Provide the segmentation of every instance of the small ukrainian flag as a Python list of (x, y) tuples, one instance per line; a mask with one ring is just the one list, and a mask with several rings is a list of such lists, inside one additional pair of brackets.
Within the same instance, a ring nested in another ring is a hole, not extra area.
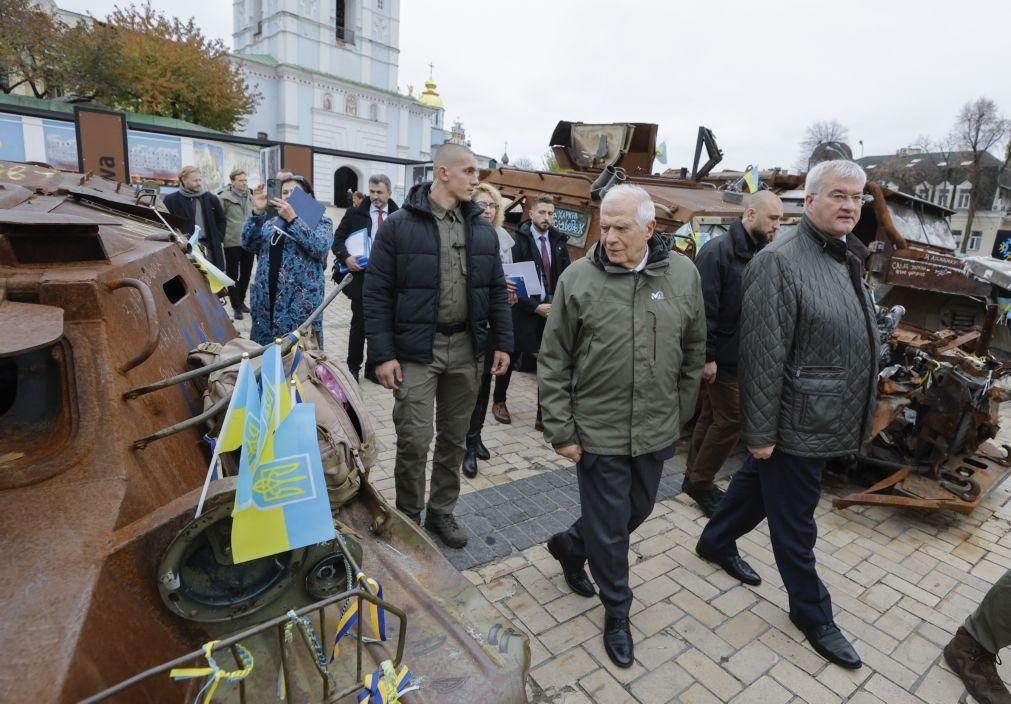
[(264, 354), (261, 376), (262, 390), (256, 456), (249, 457), (244, 443), (236, 494), (231, 541), (233, 562), (240, 563), (336, 538), (332, 519), (317, 437), (314, 404), (292, 404), (292, 395), (288, 388), (279, 344), (272, 344)]
[(757, 166), (749, 165), (746, 170), (743, 179), (750, 193), (755, 193), (758, 189), (760, 179), (759, 175), (760, 171)]

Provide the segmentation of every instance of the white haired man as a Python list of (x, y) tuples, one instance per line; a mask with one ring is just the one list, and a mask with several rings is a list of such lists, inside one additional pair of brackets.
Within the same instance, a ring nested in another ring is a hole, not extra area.
[(878, 339), (874, 306), (862, 280), (862, 262), (846, 248), (846, 240), (860, 217), (866, 176), (860, 167), (851, 161), (837, 160), (818, 163), (806, 177), (805, 214), (800, 224), (760, 251), (745, 270), (739, 369), (744, 441), (751, 455), (737, 473), (698, 542), (696, 552), (747, 584), (757, 585), (762, 580), (740, 556), (735, 542), (767, 517), (774, 556), (788, 594), (790, 618), (820, 655), (844, 668), (860, 668), (861, 659), (834, 622), (830, 595), (817, 574), (814, 553), (817, 531), (814, 513), (820, 497), (822, 472), (826, 459), (854, 454), (868, 435), (875, 402)]
[(632, 593), (628, 580), (629, 536), (653, 511), (664, 461), (672, 456), (682, 425), (694, 412), (705, 357), (706, 321), (699, 274), (689, 259), (670, 252), (653, 234), (655, 223), (654, 206), (648, 193), (639, 186), (621, 185), (609, 190), (600, 207), (601, 241), (560, 275), (542, 339), (538, 363), (538, 380), (545, 437), (559, 454), (576, 462), (582, 516), (568, 529), (551, 537), (546, 547), (561, 564), (566, 582), (575, 593), (591, 598), (595, 593), (583, 567), (588, 562), (605, 609), (604, 646), (609, 658), (620, 667), (631, 667), (634, 657), (629, 621)]

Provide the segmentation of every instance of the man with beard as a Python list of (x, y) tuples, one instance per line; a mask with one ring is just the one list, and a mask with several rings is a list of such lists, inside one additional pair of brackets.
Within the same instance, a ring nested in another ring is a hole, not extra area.
[(537, 369), (545, 436), (560, 455), (576, 463), (581, 515), (571, 527), (550, 537), (546, 549), (560, 563), (565, 583), (577, 594), (591, 598), (595, 591), (583, 567), (588, 562), (604, 608), (604, 649), (618, 667), (632, 667), (635, 652), (628, 620), (633, 597), (629, 582), (629, 535), (652, 513), (665, 460), (671, 457), (683, 423), (694, 411), (705, 354), (705, 313), (698, 273), (688, 258), (670, 251), (654, 234), (656, 210), (648, 192), (636, 185), (619, 185), (607, 192), (600, 205), (600, 241), (561, 275), (555, 290), (555, 303), (545, 326)]
[(834, 621), (830, 595), (817, 574), (814, 550), (818, 531), (814, 516), (821, 494), (821, 478), (826, 459), (854, 455), (869, 436), (876, 394), (878, 338), (874, 305), (861, 277), (862, 263), (847, 247), (846, 239), (860, 219), (866, 175), (857, 164), (842, 159), (819, 163), (806, 176), (805, 214), (800, 224), (760, 251), (745, 270), (739, 367), (744, 443), (751, 454), (737, 473), (697, 543), (696, 552), (746, 584), (759, 585), (762, 579), (740, 556), (735, 542), (767, 518), (773, 553), (789, 599), (789, 617), (819, 654), (839, 666), (856, 669), (863, 663)]
[(740, 397), (737, 377), (743, 273), (753, 256), (775, 236), (783, 216), (783, 207), (779, 197), (766, 189), (747, 196), (743, 216), (731, 225), (729, 233), (712, 239), (703, 246), (694, 261), (699, 271), (706, 308), (707, 328), (706, 364), (703, 370), (701, 391), (701, 411), (693, 433), (682, 490), (698, 503), (705, 515), (711, 517), (724, 493), (713, 482), (715, 476), (737, 444), (741, 430)]
[(364, 360), (364, 377), (378, 384), (371, 361), (365, 360), (365, 317), (363, 307), (363, 283), (367, 269), (359, 265), (357, 257), (350, 255), (345, 247), (349, 236), (363, 229), (367, 230), (374, 241), (380, 227), (389, 216), (399, 208), (391, 198), (391, 181), (385, 174), (374, 174), (369, 179), (369, 201), (363, 201), (356, 207), (348, 209), (335, 231), (332, 248), (335, 258), (333, 278), (336, 283), (344, 278), (345, 272), (352, 272), (353, 280), (342, 292), (351, 300), (352, 316), (348, 340), (347, 367), (357, 381)]
[[(546, 321), (550, 312), (556, 282), (562, 273), (571, 264), (566, 243), (567, 237), (552, 225), (555, 207), (553, 197), (549, 194), (541, 194), (534, 199), (530, 207), (530, 220), (518, 226), (512, 253), (513, 263), (530, 261), (534, 263), (544, 294), (535, 296), (519, 296), (512, 312), (516, 348), (512, 357), (514, 361), (520, 353), (537, 355)], [(496, 420), (502, 423), (511, 423), (511, 417), (506, 405), (506, 394), (512, 372), (511, 366), (506, 374), (498, 378), (495, 383), (492, 412)], [(535, 431), (543, 430), (539, 405), (535, 422)]]
[(200, 241), (206, 251), (208, 260), (223, 272), (227, 267), (224, 254), (224, 240), (227, 223), (224, 210), (218, 197), (205, 189), (203, 182), (203, 174), (197, 166), (184, 166), (178, 174), (179, 189), (164, 198), (164, 205), (169, 212), (184, 221), (180, 231), (185, 235), (192, 235), (197, 226), (201, 232)]

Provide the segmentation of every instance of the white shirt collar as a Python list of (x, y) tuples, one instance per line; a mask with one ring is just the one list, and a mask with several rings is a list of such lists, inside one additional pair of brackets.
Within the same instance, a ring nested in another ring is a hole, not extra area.
[(635, 272), (639, 272), (645, 269), (647, 262), (649, 254), (649, 249), (648, 244), (640, 262), (633, 270)]

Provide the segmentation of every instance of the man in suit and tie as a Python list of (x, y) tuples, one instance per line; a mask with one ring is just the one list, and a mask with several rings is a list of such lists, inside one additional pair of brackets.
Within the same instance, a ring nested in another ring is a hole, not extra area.
[[(513, 308), (513, 321), (515, 348), (512, 359), (519, 353), (537, 354), (558, 278), (571, 263), (566, 244), (567, 236), (552, 226), (555, 208), (553, 197), (546, 193), (535, 197), (530, 207), (528, 221), (521, 223), (517, 230), (512, 255), (514, 263), (529, 261), (534, 263), (545, 294), (541, 296), (520, 296)], [(512, 366), (506, 374), (497, 379), (494, 392), (492, 414), (500, 423), (511, 423), (511, 418), (506, 405), (506, 395), (512, 371)], [(539, 406), (534, 428), (540, 432), (543, 428)]]
[[(349, 208), (336, 229), (332, 249), (336, 259), (333, 274), (334, 281), (340, 281), (344, 276), (341, 267), (353, 273), (353, 281), (342, 291), (351, 301), (352, 318), (349, 336), (347, 363), (349, 370), (357, 379), (364, 359), (365, 337), (365, 327), (363, 305), (363, 282), (366, 269), (359, 265), (356, 257), (348, 254), (346, 243), (349, 236), (363, 229), (367, 229), (373, 239), (386, 218), (399, 208), (391, 198), (391, 181), (385, 174), (377, 174), (369, 177), (369, 201), (363, 201), (357, 208)], [(365, 361), (364, 377), (378, 384), (373, 365)]]

